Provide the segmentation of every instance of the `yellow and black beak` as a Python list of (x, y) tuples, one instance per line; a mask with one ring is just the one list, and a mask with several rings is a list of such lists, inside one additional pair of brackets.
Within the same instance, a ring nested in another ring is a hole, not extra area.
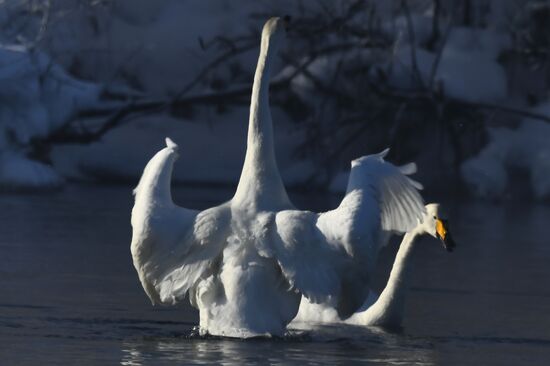
[(436, 235), (442, 242), (444, 247), (447, 251), (452, 252), (455, 247), (455, 243), (450, 234), (449, 230), (449, 226), (447, 220), (437, 219), (436, 220)]

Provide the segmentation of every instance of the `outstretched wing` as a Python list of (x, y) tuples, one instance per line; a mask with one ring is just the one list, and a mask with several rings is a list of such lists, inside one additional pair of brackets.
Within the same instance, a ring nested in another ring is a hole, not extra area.
[(277, 258), (284, 274), (291, 284), (298, 289), (312, 302), (325, 302), (334, 305), (341, 316), (349, 315), (359, 308), (368, 294), (369, 276), (374, 266), (380, 245), (387, 239), (387, 233), (393, 231), (404, 232), (412, 229), (417, 225), (424, 211), (423, 201), (418, 191), (421, 185), (406, 176), (416, 170), (414, 163), (400, 168), (384, 161), (387, 150), (382, 153), (363, 157), (352, 162), (352, 166), (346, 195), (337, 209), (320, 214), (304, 211), (291, 210), (279, 212), (276, 217), (277, 233), (271, 249), (265, 251), (267, 255)]
[(390, 232), (408, 232), (418, 225), (425, 210), (423, 200), (419, 193), (422, 188), (420, 184), (407, 176), (416, 173), (416, 164), (410, 163), (398, 168), (384, 159), (390, 149), (386, 149), (382, 153), (361, 157), (351, 162), (351, 170), (345, 197), (337, 209), (321, 214), (318, 221), (318, 225), (327, 239), (341, 243), (348, 253), (352, 256), (356, 254), (369, 258), (369, 263), (373, 265), (381, 243), (386, 243)]
[(223, 228), (227, 210), (222, 206), (200, 212), (176, 206), (172, 200), (170, 186), (173, 164), (177, 157), (178, 146), (167, 138), (167, 146), (156, 154), (147, 164), (138, 185), (134, 191), (135, 199), (131, 220), (133, 231), (131, 249), (134, 264), (143, 287), (153, 304), (158, 303), (174, 304), (184, 298), (189, 289), (193, 287), (199, 279), (208, 275), (217, 264), (218, 257), (223, 249), (221, 240), (215, 240)]

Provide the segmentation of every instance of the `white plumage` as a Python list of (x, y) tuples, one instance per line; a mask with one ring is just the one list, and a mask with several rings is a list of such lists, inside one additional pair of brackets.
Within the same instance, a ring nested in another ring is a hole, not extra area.
[(442, 241), (446, 250), (452, 251), (454, 244), (449, 232), (446, 218), (441, 215), (438, 204), (427, 204), (426, 213), (423, 218), (412, 230), (408, 230), (404, 236), (397, 252), (392, 269), (385, 288), (380, 295), (370, 291), (363, 304), (353, 315), (345, 320), (331, 304), (323, 303), (313, 303), (310, 299), (303, 297), (298, 314), (291, 324), (295, 327), (302, 328), (321, 323), (344, 323), (363, 326), (397, 327), (401, 326), (403, 316), (405, 299), (410, 276), (410, 260), (412, 251), (417, 238), (423, 235), (429, 235)]
[[(260, 53), (252, 93), (246, 157), (238, 187), (232, 200), (219, 206), (200, 212), (177, 207), (171, 199), (170, 183), (173, 164), (177, 156), (177, 145), (167, 138), (167, 145), (150, 160), (135, 191), (135, 203), (132, 213), (133, 237), (131, 247), (134, 263), (144, 289), (153, 303), (174, 304), (183, 301), (187, 293), (192, 304), (199, 309), (201, 332), (242, 338), (260, 335), (281, 335), (298, 310), (302, 294), (312, 301), (330, 303), (344, 316), (351, 314), (360, 307), (368, 292), (368, 279), (382, 239), (381, 231), (405, 231), (413, 228), (424, 211), (422, 200), (417, 191), (419, 185), (408, 178), (396, 167), (384, 161), (385, 152), (353, 160), (347, 193), (337, 209), (321, 214), (296, 210), (290, 203), (278, 171), (273, 150), (272, 127), (268, 96), (269, 73), (273, 56), (284, 35), (283, 21), (273, 17), (264, 25)], [(403, 168), (406, 174), (414, 171), (414, 165)]]

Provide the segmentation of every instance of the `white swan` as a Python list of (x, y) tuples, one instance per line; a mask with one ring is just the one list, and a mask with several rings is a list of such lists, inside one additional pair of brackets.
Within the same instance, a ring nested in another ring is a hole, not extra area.
[(391, 272), (386, 285), (379, 297), (371, 291), (363, 306), (349, 318), (342, 320), (335, 309), (325, 304), (313, 304), (306, 298), (302, 298), (299, 312), (291, 324), (298, 327), (302, 323), (343, 323), (366, 326), (377, 326), (393, 328), (400, 326), (402, 322), (405, 298), (410, 276), (410, 257), (416, 239), (423, 235), (429, 235), (442, 241), (444, 248), (448, 251), (452, 251), (455, 245), (450, 234), (447, 221), (438, 204), (427, 204), (426, 213), (423, 218), (414, 229), (405, 234), (397, 252)]
[(135, 202), (132, 212), (133, 236), (131, 246), (133, 261), (143, 287), (153, 304), (175, 304), (184, 300), (187, 293), (192, 304), (200, 310), (200, 330), (217, 336), (248, 337), (260, 335), (283, 335), (286, 325), (296, 316), (302, 294), (312, 301), (330, 303), (345, 317), (360, 307), (368, 291), (369, 270), (376, 259), (381, 230), (407, 231), (413, 228), (425, 209), (417, 190), (419, 185), (404, 175), (414, 170), (414, 165), (409, 165), (401, 170), (383, 160), (386, 152), (353, 160), (347, 193), (337, 209), (321, 214), (295, 210), (289, 200), (278, 171), (273, 150), (272, 126), (268, 95), (269, 73), (274, 55), (284, 35), (284, 21), (273, 17), (265, 25), (262, 32), (261, 49), (253, 85), (245, 162), (235, 195), (230, 201), (219, 206), (199, 212), (176, 206), (171, 199), (170, 182), (173, 164), (177, 156), (178, 146), (171, 141), (149, 161), (135, 190)]

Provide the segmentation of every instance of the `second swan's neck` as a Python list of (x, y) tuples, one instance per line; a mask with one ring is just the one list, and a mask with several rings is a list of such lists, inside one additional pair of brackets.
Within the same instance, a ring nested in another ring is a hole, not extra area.
[(389, 312), (392, 310), (401, 312), (404, 305), (404, 298), (408, 283), (408, 271), (410, 267), (410, 257), (417, 234), (415, 230), (412, 232), (407, 232), (404, 236), (401, 244), (396, 255), (388, 281), (378, 300), (384, 302)]
[(389, 327), (397, 327), (401, 325), (404, 309), (406, 292), (408, 288), (408, 282), (410, 263), (410, 256), (412, 252), (413, 245), (418, 235), (417, 229), (405, 234), (396, 255), (392, 269), (389, 277), (386, 286), (374, 304), (364, 311), (354, 315), (349, 321), (355, 324), (384, 326)]
[(247, 150), (244, 164), (237, 190), (233, 199), (233, 203), (255, 209), (268, 209), (282, 207), (288, 207), (290, 203), (277, 167), (274, 151), (272, 122), (269, 104), (269, 83), (270, 71), (274, 50), (269, 43), (269, 37), (263, 37), (261, 47), (260, 54), (255, 74), (252, 91), (247, 141)]

